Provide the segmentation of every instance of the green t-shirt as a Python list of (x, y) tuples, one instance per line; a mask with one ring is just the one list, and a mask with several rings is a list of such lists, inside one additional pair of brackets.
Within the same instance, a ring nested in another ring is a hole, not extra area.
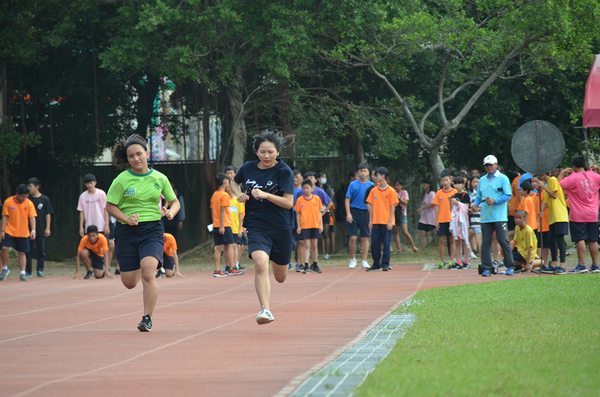
[(134, 214), (139, 214), (139, 222), (156, 221), (161, 220), (160, 201), (161, 193), (167, 202), (174, 200), (176, 198), (168, 179), (165, 175), (155, 170), (151, 169), (147, 174), (136, 174), (129, 170), (124, 171), (114, 179), (107, 193), (107, 201), (117, 206), (125, 215), (130, 216)]

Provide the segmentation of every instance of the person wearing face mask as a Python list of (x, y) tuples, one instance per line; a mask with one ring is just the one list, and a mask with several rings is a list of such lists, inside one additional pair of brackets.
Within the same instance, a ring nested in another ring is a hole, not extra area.
[(323, 239), (321, 240), (322, 244), (322, 251), (324, 255), (324, 259), (329, 259), (329, 254), (335, 252), (335, 238), (333, 221), (333, 217), (334, 207), (333, 209), (334, 191), (328, 183), (327, 174), (324, 172), (320, 172), (317, 185), (327, 194), (331, 201), (331, 207), (327, 211), (323, 213)]

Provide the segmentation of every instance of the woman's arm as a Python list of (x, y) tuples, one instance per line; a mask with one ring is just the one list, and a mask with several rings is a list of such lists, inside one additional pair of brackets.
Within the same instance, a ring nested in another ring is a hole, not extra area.
[(131, 226), (137, 225), (139, 220), (139, 214), (134, 214), (130, 216), (125, 215), (117, 206), (112, 203), (107, 202), (106, 209), (107, 212), (118, 220), (126, 223)]
[(176, 197), (174, 200), (170, 201), (167, 203), (165, 205), (161, 210), (161, 217), (167, 216), (166, 217), (171, 221), (174, 217), (179, 211), (181, 207), (179, 201)]
[[(283, 197), (274, 195), (263, 191), (259, 189), (254, 189), (250, 192), (255, 199), (265, 199), (280, 207), (287, 209), (291, 209), (293, 205), (293, 194), (285, 192), (283, 193)], [(238, 202), (240, 199), (238, 196)]]

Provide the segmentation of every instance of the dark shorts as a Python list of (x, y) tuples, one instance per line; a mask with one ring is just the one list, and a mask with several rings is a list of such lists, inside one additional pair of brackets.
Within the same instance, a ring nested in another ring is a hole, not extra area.
[(370, 232), (368, 227), (369, 223), (369, 214), (367, 210), (360, 210), (355, 208), (351, 208), (351, 214), (353, 219), (353, 223), (347, 223), (347, 236), (357, 236), (360, 230), (361, 237), (370, 237)]
[(334, 233), (334, 225), (330, 225), (328, 226), (329, 228), (329, 233)]
[[(526, 259), (521, 255), (519, 251), (515, 248), (512, 253), (513, 253), (513, 263), (516, 264), (524, 265), (526, 263)], [(533, 253), (532, 251), (532, 258), (533, 256), (532, 263), (534, 259), (539, 259), (534, 251)]]
[(569, 234), (569, 223), (567, 222), (556, 222), (556, 223), (549, 225), (550, 231), (551, 231), (553, 235), (565, 235)]
[(102, 257), (96, 254), (91, 250), (85, 248), (83, 249), (87, 251), (88, 252), (92, 268), (100, 270), (104, 270), (104, 266), (105, 262), (103, 255)]
[[(403, 224), (402, 222), (404, 221), (406, 217), (404, 215), (403, 211), (395, 211), (394, 215), (395, 221), (395, 225), (399, 226)], [(396, 208), (398, 208), (397, 206)]]
[(256, 228), (247, 229), (249, 258), (252, 258), (252, 253), (255, 251), (265, 251), (273, 263), (286, 266), (290, 263), (293, 245), (292, 240), (292, 230), (268, 230)]
[(508, 220), (507, 224), (508, 230), (515, 230), (516, 225), (514, 221), (514, 216), (508, 215)]
[(419, 222), (417, 230), (421, 230), (427, 232), (429, 232), (436, 229), (435, 225), (431, 225), (420, 223)]
[(114, 240), (115, 236), (116, 223), (109, 222), (110, 232), (110, 233), (107, 239), (110, 241), (110, 240)]
[(439, 223), (439, 229), (437, 233), (438, 236), (451, 236), (452, 234), (450, 230), (450, 223), (448, 222), (446, 223)]
[(30, 238), (19, 238), (11, 236), (5, 233), (5, 237), (2, 243), (2, 247), (12, 247), (15, 243), (15, 250), (19, 252), (23, 252), (28, 253), (30, 250)]
[(328, 225), (330, 221), (330, 216), (331, 216), (328, 212), (326, 213), (322, 216), (323, 224), (324, 225)]
[(242, 233), (242, 235), (240, 238), (237, 234), (235, 235), (234, 236), (235, 243), (236, 243), (239, 245), (247, 245), (248, 243), (248, 241), (246, 233)]
[(119, 265), (120, 271), (123, 272), (139, 270), (141, 260), (146, 257), (153, 257), (157, 259), (159, 263), (162, 263), (164, 244), (164, 231), (162, 222), (158, 221), (151, 221), (147, 222), (142, 222), (135, 226), (125, 225), (119, 222), (116, 226), (115, 233), (115, 252)]
[[(535, 231), (535, 233), (537, 240), (537, 248), (545, 248), (550, 248), (549, 243), (550, 237), (550, 233), (549, 231), (543, 232), (541, 234), (537, 231)], [(542, 241), (543, 239), (543, 247), (542, 246)]]
[(297, 240), (303, 240), (316, 238), (317, 239), (322, 239), (322, 235), (317, 228), (312, 228), (310, 229), (301, 229), (301, 233), (297, 236)]
[(214, 228), (213, 231), (214, 240), (215, 246), (234, 244), (235, 242), (234, 237), (230, 227), (225, 227), (224, 234), (220, 234), (219, 232), (219, 228)]
[(569, 222), (570, 227), (571, 237), (572, 242), (584, 241), (589, 242), (594, 241), (594, 242), (598, 241), (599, 230), (598, 229), (598, 222)]
[(167, 254), (163, 254), (163, 261), (162, 266), (164, 269), (173, 270), (174, 270), (174, 257), (172, 256), (168, 256)]

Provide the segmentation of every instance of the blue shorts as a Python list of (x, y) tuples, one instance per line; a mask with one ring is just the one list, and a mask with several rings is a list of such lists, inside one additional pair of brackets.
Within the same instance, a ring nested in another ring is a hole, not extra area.
[(272, 262), (278, 265), (287, 266), (290, 262), (293, 245), (292, 240), (292, 230), (268, 230), (256, 228), (247, 229), (249, 258), (252, 258), (252, 253), (255, 251), (262, 251), (266, 252)]
[(91, 250), (87, 248), (83, 248), (88, 252), (92, 268), (100, 270), (104, 270), (104, 268), (105, 260), (103, 256), (102, 257), (98, 255)]
[(472, 232), (475, 234), (481, 234), (481, 227), (479, 223), (478, 225), (474, 225), (469, 228), (474, 231)]
[(417, 229), (420, 230), (427, 232), (429, 232), (436, 229), (435, 225), (431, 225), (427, 224), (419, 223)]
[(437, 233), (438, 236), (451, 236), (452, 234), (450, 230), (450, 223), (448, 222), (444, 223), (439, 223), (439, 229)]
[(297, 236), (297, 240), (301, 240), (312, 239), (316, 238), (317, 239), (322, 239), (322, 235), (317, 228), (312, 228), (308, 229), (301, 229), (301, 233)]
[(5, 233), (5, 237), (2, 243), (2, 247), (12, 247), (14, 241), (16, 251), (26, 253), (30, 252), (30, 238), (19, 238), (11, 236)]
[(369, 214), (367, 210), (360, 210), (355, 208), (351, 208), (351, 214), (353, 219), (352, 223), (347, 223), (347, 236), (357, 236), (360, 229), (360, 237), (370, 237), (370, 232), (368, 227), (369, 223)]
[(247, 245), (248, 243), (248, 241), (246, 233), (244, 232), (240, 238), (237, 234), (233, 236), (235, 241), (238, 245)]
[(569, 222), (570, 227), (571, 237), (572, 242), (584, 241), (588, 242), (597, 241), (599, 234), (598, 226), (598, 222)]
[(119, 222), (116, 226), (115, 233), (115, 254), (119, 264), (120, 271), (125, 272), (139, 270), (141, 260), (146, 257), (153, 257), (157, 259), (160, 265), (162, 263), (164, 244), (164, 231), (162, 222), (158, 221), (151, 221), (147, 222), (141, 222), (135, 226), (130, 226)]
[[(163, 253), (163, 261), (162, 266), (164, 269), (173, 270), (174, 270), (174, 257), (172, 256), (168, 256), (168, 255)], [(160, 266), (161, 265), (157, 266), (160, 267)]]
[(213, 231), (214, 240), (215, 246), (234, 244), (235, 242), (233, 234), (231, 230), (231, 227), (225, 227), (224, 230), (224, 234), (220, 234), (219, 232), (219, 228), (214, 228)]

